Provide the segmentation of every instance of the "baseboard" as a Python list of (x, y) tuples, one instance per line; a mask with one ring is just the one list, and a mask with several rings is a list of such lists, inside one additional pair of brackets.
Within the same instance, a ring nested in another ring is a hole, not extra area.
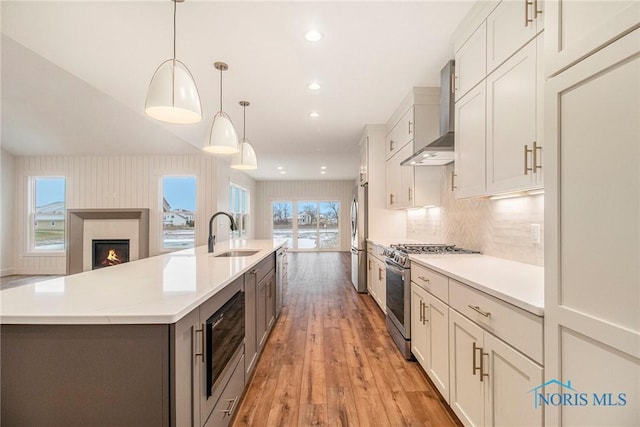
[(14, 274), (13, 268), (3, 268), (5, 269), (0, 269), (0, 277), (2, 277), (9, 276)]

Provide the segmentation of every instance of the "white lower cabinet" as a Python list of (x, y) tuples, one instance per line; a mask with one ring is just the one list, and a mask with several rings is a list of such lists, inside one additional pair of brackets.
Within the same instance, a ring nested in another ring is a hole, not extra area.
[(386, 267), (384, 262), (376, 256), (376, 252), (381, 253), (381, 248), (376, 246), (371, 248), (368, 247), (367, 262), (367, 282), (368, 292), (376, 302), (384, 313), (386, 313)]
[(529, 392), (543, 383), (543, 368), (539, 365), (454, 310), (449, 309), (450, 373), (451, 388), (450, 393), (450, 405), (465, 426), (543, 426), (544, 411), (540, 408), (534, 406), (534, 396)]
[(413, 354), (446, 401), (449, 402), (449, 363), (448, 350), (449, 346), (448, 325), (448, 306), (415, 283), (411, 283), (412, 291), (411, 300), (413, 313), (411, 326), (412, 336), (411, 344)]

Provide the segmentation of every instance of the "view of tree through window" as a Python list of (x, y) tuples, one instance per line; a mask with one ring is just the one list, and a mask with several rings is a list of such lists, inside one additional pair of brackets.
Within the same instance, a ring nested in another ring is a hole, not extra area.
[(163, 236), (162, 240), (164, 249), (182, 249), (194, 247), (195, 243), (195, 233), (196, 189), (196, 180), (195, 176), (165, 176), (162, 181), (163, 195)]
[(62, 251), (65, 247), (65, 222), (66, 214), (65, 191), (65, 177), (36, 177), (32, 179), (33, 196), (32, 209), (31, 215), (33, 227), (31, 235), (33, 237), (32, 246), (34, 250), (53, 251)]
[[(273, 239), (287, 239), (289, 248), (315, 250), (339, 249), (340, 245), (339, 220), (340, 205), (337, 201), (301, 201), (297, 202), (276, 202), (272, 203), (273, 211)], [(293, 221), (294, 211), (296, 220)]]
[(273, 208), (273, 239), (286, 239), (289, 248), (293, 248), (293, 202), (275, 202), (272, 204)]

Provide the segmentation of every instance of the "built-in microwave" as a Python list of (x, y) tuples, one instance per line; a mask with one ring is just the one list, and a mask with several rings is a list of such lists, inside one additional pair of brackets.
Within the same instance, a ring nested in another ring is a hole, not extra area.
[(243, 345), (245, 334), (245, 292), (239, 291), (209, 318), (206, 322), (206, 362), (207, 398), (213, 395), (213, 391), (217, 385), (216, 383), (227, 365), (231, 360), (239, 347)]

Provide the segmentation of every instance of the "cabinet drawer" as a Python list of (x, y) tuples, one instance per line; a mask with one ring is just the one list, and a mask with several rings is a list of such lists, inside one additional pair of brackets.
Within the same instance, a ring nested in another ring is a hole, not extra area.
[(235, 411), (239, 405), (244, 388), (244, 354), (238, 362), (221, 395), (204, 427), (223, 427), (229, 425)]
[(261, 281), (269, 272), (275, 268), (275, 254), (271, 254), (263, 260), (256, 266), (257, 274), (257, 282)]
[(449, 291), (448, 278), (415, 262), (411, 262), (411, 281), (426, 290), (446, 303), (448, 303), (449, 297)]
[(543, 358), (543, 319), (512, 305), (451, 279), (449, 285), (449, 302), (450, 306), (501, 339), (518, 349), (538, 363), (542, 364)]

